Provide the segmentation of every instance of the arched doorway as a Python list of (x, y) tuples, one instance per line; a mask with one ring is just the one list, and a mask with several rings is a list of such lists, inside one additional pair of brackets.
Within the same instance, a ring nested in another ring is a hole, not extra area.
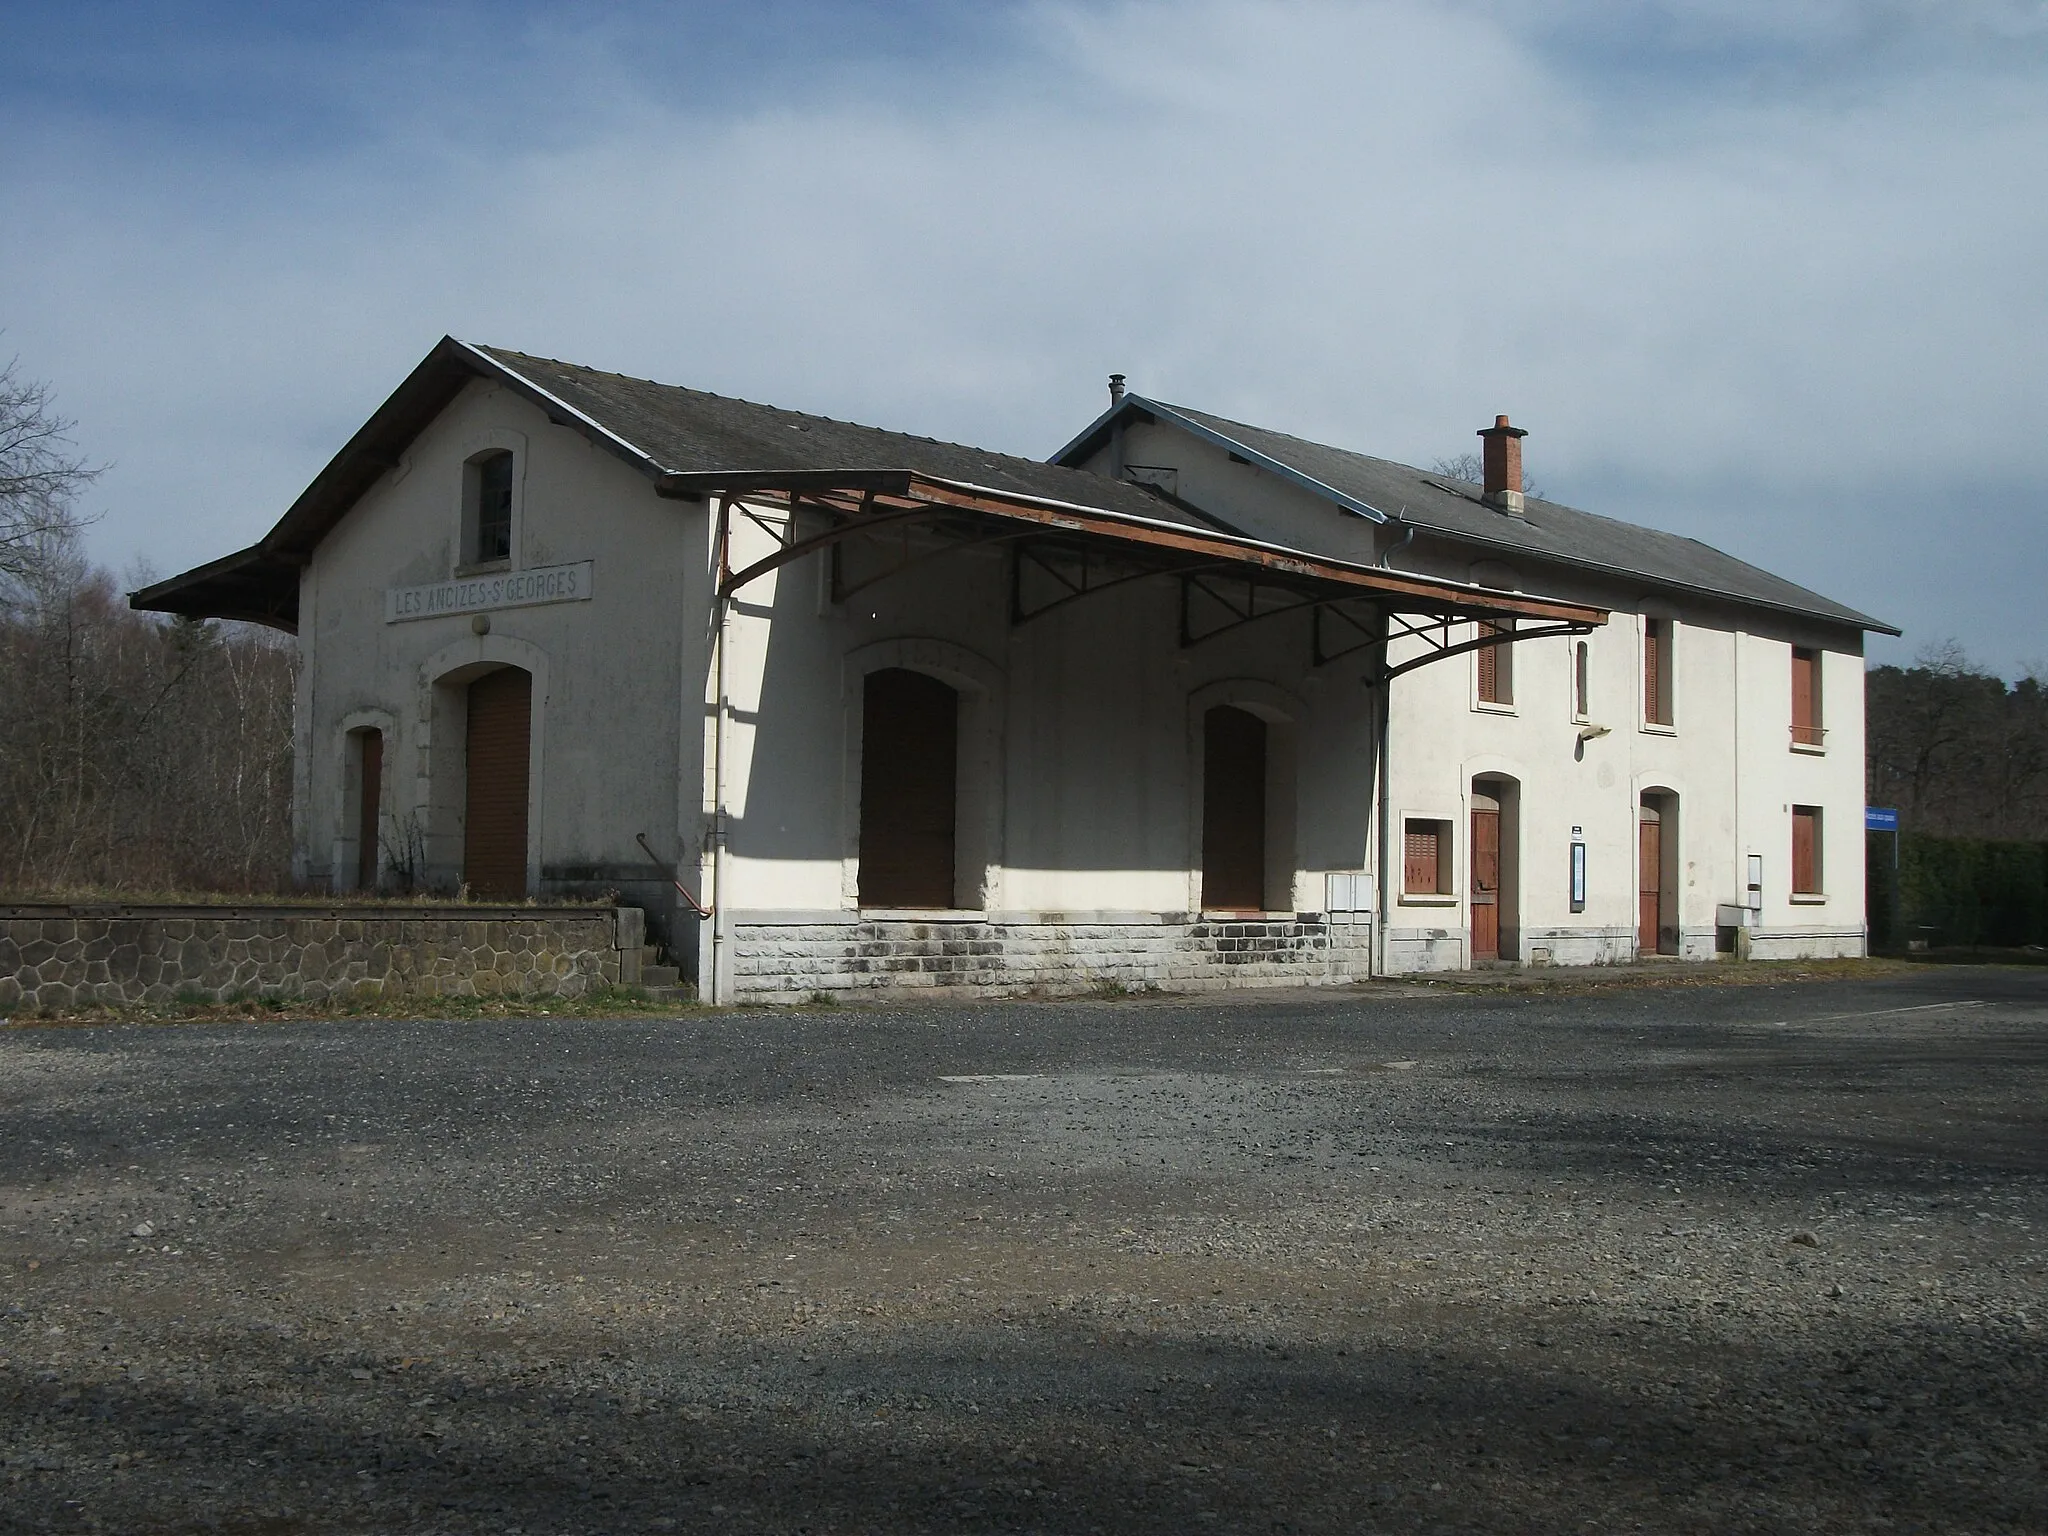
[(1469, 866), (1468, 877), (1472, 954), (1475, 965), (1519, 958), (1518, 782), (1505, 776), (1490, 775), (1473, 778), (1470, 788)]
[(384, 734), (373, 726), (350, 732), (350, 765), (354, 780), (352, 828), (355, 854), (354, 889), (373, 892), (378, 886), (382, 866), (380, 839), (383, 782)]
[(523, 900), (528, 894), (529, 812), (532, 674), (518, 667), (501, 667), (474, 678), (466, 688), (465, 776), (462, 877), (472, 896), (503, 900)]
[(885, 668), (865, 674), (861, 744), (858, 900), (861, 907), (947, 909), (956, 906), (955, 882), (959, 735), (959, 693), (935, 677), (905, 668)]
[(1678, 897), (1678, 796), (1672, 792), (1654, 790), (1642, 792), (1639, 802), (1638, 833), (1638, 949), (1641, 954), (1679, 954)]
[(1248, 711), (1223, 704), (1209, 709), (1204, 717), (1202, 882), (1199, 902), (1204, 910), (1258, 912), (1266, 907), (1267, 723)]

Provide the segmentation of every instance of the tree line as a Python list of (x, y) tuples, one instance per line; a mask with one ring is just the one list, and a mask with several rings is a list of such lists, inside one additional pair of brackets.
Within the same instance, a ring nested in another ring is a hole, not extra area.
[(2048, 841), (2048, 680), (2039, 664), (2011, 685), (1973, 663), (1951, 642), (1922, 652), (1911, 667), (1874, 667), (1866, 675), (1867, 778), (1870, 804), (1897, 807), (1904, 830), (1929, 836), (1997, 841)]
[(297, 650), (290, 637), (250, 626), (181, 621), (132, 611), (113, 577), (83, 557), (81, 498), (99, 471), (78, 455), (45, 386), (23, 379), (12, 363), (0, 370), (0, 890), (13, 897), (206, 890), (256, 892), (282, 889), (289, 880), (292, 714)]

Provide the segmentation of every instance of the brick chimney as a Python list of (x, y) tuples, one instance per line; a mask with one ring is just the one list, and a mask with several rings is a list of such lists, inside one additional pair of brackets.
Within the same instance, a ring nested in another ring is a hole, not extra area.
[(1527, 435), (1525, 430), (1512, 427), (1506, 415), (1498, 415), (1494, 425), (1477, 433), (1483, 440), (1483, 475), (1484, 499), (1487, 504), (1514, 516), (1524, 515), (1524, 501), (1521, 439)]

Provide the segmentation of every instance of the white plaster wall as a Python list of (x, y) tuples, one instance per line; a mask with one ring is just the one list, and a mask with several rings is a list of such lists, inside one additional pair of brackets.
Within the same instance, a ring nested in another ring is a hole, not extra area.
[[(1502, 710), (1480, 708), (1473, 656), (1441, 661), (1395, 681), (1391, 698), (1389, 964), (1394, 970), (1463, 967), (1470, 959), (1468, 834), (1473, 777), (1502, 774), (1521, 784), (1516, 843), (1520, 889), (1514, 917), (1520, 959), (1540, 948), (1556, 963), (1617, 963), (1635, 958), (1637, 937), (1637, 804), (1646, 788), (1678, 794), (1681, 953), (1700, 960), (1714, 954), (1717, 906), (1742, 902), (1748, 853), (1765, 855), (1766, 905), (1751, 934), (1759, 957), (1863, 953), (1863, 758), (1861, 634), (1704, 598), (1676, 597), (1426, 536), (1400, 549), (1393, 563), (1402, 569), (1609, 607), (1613, 620), (1590, 637), (1590, 725), (1609, 728), (1581, 746), (1573, 708), (1572, 641), (1551, 637), (1515, 646), (1515, 706)], [(1174, 467), (1180, 495), (1257, 537), (1299, 545), (1301, 519), (1312, 519), (1318, 547), (1370, 562), (1391, 539), (1372, 524), (1174, 427), (1134, 425), (1122, 437), (1123, 463)], [(1402, 897), (1401, 827), (1413, 815), (1452, 823), (1456, 880), (1450, 900)], [(1814, 756), (1790, 750), (1790, 652), (1794, 643), (1822, 649), (1826, 752)], [(1675, 724), (1667, 732), (1644, 720), (1640, 650), (1646, 613), (1675, 621)], [(1825, 899), (1790, 900), (1790, 805), (1824, 807)], [(1569, 911), (1569, 848), (1576, 825), (1588, 847), (1587, 909)], [(1356, 669), (1339, 662), (1324, 669), (1338, 687), (1356, 687)], [(1356, 765), (1354, 794), (1372, 793), (1370, 767)], [(1421, 641), (1394, 644), (1393, 662), (1421, 653)], [(1089, 467), (1113, 473), (1111, 445)], [(1455, 628), (1452, 642), (1471, 638), (1470, 627)]]
[[(834, 603), (825, 555), (809, 555), (741, 591), (728, 616), (726, 785), (732, 859), (723, 900), (738, 922), (849, 921), (857, 906), (860, 666), (917, 664), (963, 689), (962, 807), (976, 845), (957, 894), (998, 921), (1067, 923), (1186, 916), (1199, 900), (1200, 707), (1234, 701), (1263, 714), (1293, 760), (1290, 846), (1275, 849), (1268, 896), (1275, 910), (1320, 910), (1323, 873), (1375, 867), (1371, 652), (1312, 668), (1306, 616), (1273, 617), (1187, 649), (1178, 644), (1177, 587), (1169, 577), (1135, 583), (1012, 626), (1006, 550), (959, 550)], [(665, 891), (632, 840), (641, 831), (707, 886), (717, 686), (711, 663), (716, 518), (708, 505), (659, 500), (641, 474), (510, 393), (479, 382), (458, 399), (324, 542), (303, 582), (299, 856), (310, 879), (346, 878), (346, 724), (390, 716), (386, 802), (395, 817), (423, 814), (452, 773), (445, 730), (437, 769), (430, 673), (469, 662), (527, 658), (537, 677), (535, 875), (603, 871), (643, 901)], [(1717, 903), (1741, 901), (1744, 854), (1766, 856), (1766, 907), (1755, 933), (1758, 954), (1861, 952), (1862, 691), (1859, 637), (1703, 602), (1675, 605), (1568, 572), (1473, 565), (1470, 551), (1419, 540), (1400, 565), (1610, 606), (1614, 621), (1591, 636), (1591, 724), (1609, 729), (1581, 745), (1572, 712), (1571, 641), (1549, 637), (1515, 647), (1515, 705), (1479, 709), (1472, 656), (1424, 668), (1392, 685), (1390, 965), (1395, 969), (1461, 966), (1469, 960), (1467, 833), (1474, 775), (1518, 780), (1519, 953), (1546, 948), (1556, 963), (1615, 962), (1635, 955), (1636, 797), (1648, 787), (1680, 796), (1680, 921), (1687, 955), (1712, 954)], [(594, 601), (495, 612), (482, 640), (465, 615), (386, 625), (384, 589), (447, 578), (456, 557), (462, 460), (492, 439), (519, 444), (518, 565), (594, 561)], [(1139, 428), (1124, 444), (1128, 462), (1178, 464), (1181, 494), (1273, 539), (1287, 540), (1277, 508), (1312, 501), (1334, 544), (1371, 559), (1375, 527), (1178, 434)], [(1407, 902), (1399, 894), (1401, 821), (1420, 814), (1452, 823), (1456, 880), (1448, 903)], [(1660, 732), (1641, 720), (1640, 621), (1646, 605), (1677, 622), (1676, 727)], [(1789, 751), (1790, 645), (1824, 647), (1825, 754)], [(1824, 806), (1825, 901), (1788, 899), (1792, 803)], [(1575, 825), (1589, 848), (1588, 909), (1569, 912), (1567, 857)], [(776, 548), (772, 534), (736, 516), (730, 558), (740, 568)]]
[[(1742, 903), (1748, 853), (1765, 855), (1765, 903), (1752, 952), (1771, 958), (1863, 953), (1861, 660), (1840, 633), (1792, 637), (1823, 642), (1827, 751), (1819, 756), (1790, 750), (1791, 639), (1722, 627), (1731, 616), (1706, 608), (1656, 604), (1660, 616), (1675, 617), (1676, 691), (1671, 729), (1661, 729), (1643, 719), (1640, 651), (1643, 613), (1617, 607), (1608, 626), (1589, 635), (1590, 726), (1609, 728), (1579, 749), (1580, 724), (1572, 719), (1571, 641), (1547, 638), (1516, 645), (1513, 710), (1479, 708), (1471, 657), (1438, 662), (1394, 682), (1391, 773), (1396, 889), (1388, 927), (1391, 969), (1449, 968), (1469, 963), (1469, 814), (1472, 777), (1496, 773), (1519, 779), (1520, 954), (1545, 948), (1554, 963), (1614, 963), (1634, 958), (1637, 940), (1637, 806), (1645, 789), (1677, 794), (1680, 953), (1699, 960), (1714, 954), (1717, 908)], [(1401, 827), (1407, 816), (1449, 819), (1457, 842), (1455, 903), (1399, 894)], [(1790, 893), (1790, 808), (1794, 803), (1823, 806), (1826, 894), (1819, 902), (1793, 902)], [(1586, 911), (1569, 911), (1569, 847), (1575, 825), (1588, 848)], [(1413, 640), (1394, 647), (1397, 661), (1421, 649)]]
[[(696, 837), (696, 818), (680, 823), (675, 788), (684, 755), (679, 682), (688, 632), (703, 625), (704, 595), (688, 578), (704, 515), (703, 506), (660, 500), (643, 475), (507, 390), (478, 382), (459, 396), (321, 543), (302, 582), (299, 846), (304, 875), (315, 883), (353, 879), (353, 869), (335, 866), (332, 850), (346, 842), (345, 724), (385, 714), (394, 722), (385, 753), (386, 839), (403, 841), (408, 819), (425, 820), (432, 802), (459, 798), (459, 755), (434, 751), (433, 674), (486, 661), (513, 661), (535, 671), (535, 813), (530, 820), (532, 874), (539, 885), (660, 879), (633, 842), (638, 831), (666, 852)], [(477, 636), (468, 613), (387, 625), (384, 590), (449, 578), (459, 549), (462, 465), (480, 447), (496, 444), (519, 454), (513, 568), (593, 561), (591, 601), (493, 611), (487, 636)], [(432, 879), (447, 886), (459, 875), (459, 825), (430, 852)]]
[[(832, 604), (825, 554), (810, 554), (741, 590), (728, 620), (726, 795), (731, 818), (730, 901), (739, 921), (774, 912), (851, 913), (857, 905), (860, 676), (848, 658), (917, 666), (963, 689), (963, 769), (962, 826), (981, 817), (976, 795), (987, 792), (987, 874), (978, 891), (963, 877), (957, 897), (996, 914), (1187, 914), (1198, 900), (1200, 723), (1195, 702), (1241, 702), (1269, 719), (1269, 752), (1278, 760), (1285, 731), (1294, 756), (1292, 837), (1275, 849), (1268, 893), (1276, 911), (1320, 910), (1323, 870), (1363, 867), (1369, 806), (1371, 703), (1355, 680), (1312, 673), (1305, 617), (1276, 618), (1186, 651), (1178, 645), (1177, 587), (1169, 577), (1135, 583), (1014, 627), (1010, 622), (1007, 556), (1000, 548), (958, 551)], [(774, 550), (772, 534), (735, 515), (731, 564), (738, 569)]]

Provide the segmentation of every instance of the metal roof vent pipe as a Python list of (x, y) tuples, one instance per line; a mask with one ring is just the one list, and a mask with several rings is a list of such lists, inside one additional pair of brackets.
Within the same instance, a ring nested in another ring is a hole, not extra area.
[(1126, 376), (1121, 373), (1113, 373), (1109, 376), (1108, 385), (1109, 395), (1112, 408), (1121, 402), (1126, 392)]
[(1507, 415), (1497, 415), (1495, 425), (1476, 434), (1483, 439), (1483, 482), (1485, 503), (1512, 516), (1524, 516), (1525, 506), (1521, 439), (1528, 434), (1525, 430), (1511, 427)]

